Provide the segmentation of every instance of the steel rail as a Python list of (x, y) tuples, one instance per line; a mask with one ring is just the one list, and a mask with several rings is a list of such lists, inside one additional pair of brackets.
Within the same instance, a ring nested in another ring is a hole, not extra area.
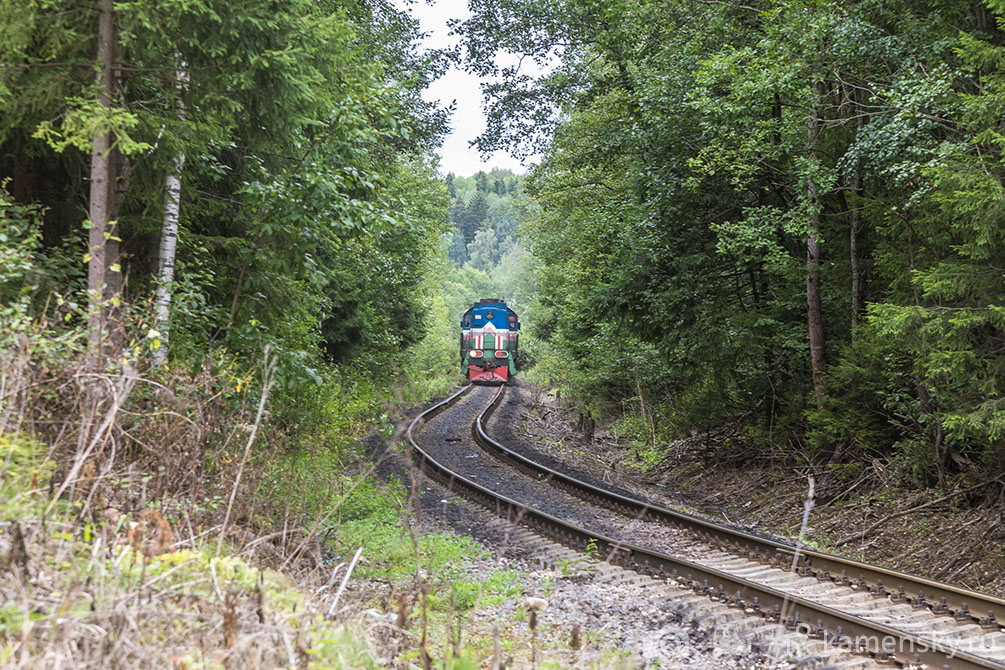
[[(786, 630), (796, 630), (855, 652), (873, 654), (877, 659), (902, 665), (923, 663), (932, 668), (950, 667), (961, 670), (991, 669), (1002, 670), (1004, 665), (886, 625), (866, 620), (830, 607), (712, 568), (619, 541), (552, 516), (495, 492), (452, 471), (420, 447), (415, 437), (417, 429), (430, 419), (459, 401), (473, 387), (469, 385), (419, 414), (409, 425), (406, 434), (411, 458), (426, 475), (504, 518), (527, 527), (579, 551), (604, 558), (608, 562), (656, 577), (669, 577), (699, 593), (765, 617), (766, 621), (780, 624)], [(481, 412), (472, 429), (477, 432), (489, 409), (494, 406), (501, 394), (501, 390)]]
[(472, 430), (476, 441), (489, 452), (521, 468), (548, 479), (555, 485), (581, 498), (639, 518), (647, 518), (687, 529), (713, 545), (726, 551), (788, 569), (796, 562), (797, 572), (802, 576), (810, 576), (848, 586), (899, 602), (909, 603), (916, 608), (928, 607), (936, 614), (951, 616), (961, 621), (977, 623), (989, 631), (1000, 630), (1000, 622), (1005, 622), (1005, 600), (959, 587), (823, 552), (770, 539), (718, 524), (691, 514), (663, 507), (649, 501), (631, 498), (582, 481), (562, 472), (536, 462), (514, 451), (490, 437), (484, 426), (502, 397), (503, 386), (477, 420)]

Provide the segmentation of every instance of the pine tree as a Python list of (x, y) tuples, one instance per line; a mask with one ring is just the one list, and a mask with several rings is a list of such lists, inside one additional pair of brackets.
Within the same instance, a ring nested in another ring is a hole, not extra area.
[(459, 219), (460, 229), (463, 235), (466, 245), (471, 243), (475, 238), (477, 231), (482, 228), (488, 214), (488, 206), (487, 197), (484, 191), (478, 190), (474, 195), (466, 207), (463, 218)]

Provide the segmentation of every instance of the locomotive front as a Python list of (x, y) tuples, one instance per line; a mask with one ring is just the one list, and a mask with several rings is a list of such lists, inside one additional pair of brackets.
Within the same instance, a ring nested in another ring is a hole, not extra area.
[(462, 371), (471, 382), (502, 384), (516, 373), (516, 362), (518, 351), (518, 333), (520, 326), (518, 316), (500, 299), (484, 299), (477, 302), (463, 314), (461, 321), (460, 352)]

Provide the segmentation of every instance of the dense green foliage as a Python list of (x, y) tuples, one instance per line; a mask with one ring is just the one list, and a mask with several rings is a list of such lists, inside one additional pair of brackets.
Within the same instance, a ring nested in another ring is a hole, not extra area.
[(447, 175), (446, 180), (451, 198), (449, 221), (451, 228), (449, 257), (458, 267), (468, 263), (476, 269), (489, 270), (508, 252), (516, 245), (515, 234), (524, 200), (521, 193), (522, 176), (513, 175), (510, 171), (494, 170), (490, 174), (482, 171), (471, 177), (458, 177), (451, 173)]
[[(113, 134), (112, 179), (109, 288), (113, 305), (126, 305), (124, 343), (147, 334), (148, 350), (169, 345), (168, 370), (194, 369), (223, 360), (250, 369), (269, 346), (277, 365), (280, 418), (304, 421), (293, 400), (362, 376), (381, 376), (391, 383), (412, 358), (405, 353), (425, 336), (447, 212), (448, 192), (435, 172), (431, 151), (444, 131), (447, 112), (421, 100), (419, 93), (446, 63), (442, 55), (417, 49), (417, 24), (390, 3), (378, 0), (342, 3), (137, 0), (115, 3), (112, 107), (100, 108), (94, 78), (99, 7), (46, 0), (29, 3), (3, 1), (0, 40), (0, 176), (3, 180), (0, 290), (6, 339), (38, 323), (59, 302), (62, 329), (84, 328), (86, 267), (92, 258), (85, 245), (89, 191), (86, 177), (92, 138), (103, 126)], [(175, 173), (180, 179), (178, 248), (168, 323), (156, 332), (150, 301), (158, 283), (157, 265), (167, 198), (165, 179)], [(148, 358), (132, 361), (143, 369)]]
[[(0, 103), (0, 296), (4, 346), (44, 332), (53, 351), (82, 353), (93, 326), (95, 291), (108, 313), (110, 360), (142, 368), (161, 346), (170, 351), (165, 371), (221, 369), (243, 380), (268, 346), (277, 362), (278, 424), (323, 427), (345, 404), (339, 390), (451, 371), (455, 317), (472, 299), (503, 296), (525, 317), (524, 364), (540, 362), (537, 374), (601, 414), (636, 406), (665, 439), (715, 432), (824, 465), (884, 455), (925, 481), (1005, 470), (1004, 170), (1001, 166), (1005, 3), (893, 0), (712, 3), (603, 0), (471, 0), (472, 17), (459, 25), (470, 70), (497, 76), (486, 88), (491, 123), (478, 148), (544, 156), (528, 177), (501, 170), (439, 179), (430, 152), (446, 129), (446, 113), (419, 96), (450, 58), (417, 48), (418, 25), (385, 0), (324, 2), (133, 0), (115, 3), (111, 84), (101, 84), (100, 7), (2, 0)], [(88, 206), (94, 202), (93, 147), (103, 132), (111, 137), (106, 283), (95, 286)], [(180, 183), (177, 260), (167, 321), (154, 314), (153, 295), (168, 285), (156, 269), (167, 234), (173, 178)], [(542, 76), (499, 65), (498, 53), (536, 60)]]
[[(1002, 369), (1005, 361), (1002, 129), (1003, 3), (831, 1), (728, 3), (568, 0), (544, 4), (524, 0), (472, 1), (473, 16), (462, 25), (470, 69), (501, 78), (487, 87), (491, 124), (479, 148), (545, 152), (524, 187), (542, 208), (530, 218), (525, 235), (539, 264), (535, 333), (551, 344), (541, 375), (603, 413), (623, 403), (653, 405), (665, 439), (728, 428), (740, 445), (778, 445), (822, 463), (890, 455), (922, 478), (943, 480), (960, 472), (1000, 474), (1005, 468), (1005, 404)], [(496, 66), (500, 51), (551, 64), (539, 78)], [(814, 313), (821, 324), (820, 384), (814, 386), (810, 354)]]

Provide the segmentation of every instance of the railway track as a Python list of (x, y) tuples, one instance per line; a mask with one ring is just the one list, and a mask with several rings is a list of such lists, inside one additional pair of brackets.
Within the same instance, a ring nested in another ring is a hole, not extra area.
[[(472, 441), (493, 457), (533, 478), (585, 502), (622, 516), (627, 524), (641, 522), (672, 530), (679, 539), (667, 547), (642, 546), (597, 530), (594, 523), (577, 523), (539, 509), (525, 492), (519, 499), (502, 494), (483, 474), (462, 474), (463, 463), (444, 464), (443, 451), (439, 458), (419, 444), (419, 428), (463, 399), (473, 388), (468, 386), (417, 416), (407, 430), (413, 459), (426, 474), (502, 517), (571, 548), (665, 583), (685, 586), (700, 597), (762, 619), (766, 627), (799, 633), (838, 649), (850, 651), (896, 667), (1005, 668), (1005, 636), (998, 622), (1005, 621), (1005, 600), (856, 561), (775, 541), (598, 487), (538, 463), (493, 439), (487, 432), (487, 422), (506, 391), (502, 386), (479, 411), (470, 425)], [(456, 449), (459, 437), (438, 436), (445, 447)]]

